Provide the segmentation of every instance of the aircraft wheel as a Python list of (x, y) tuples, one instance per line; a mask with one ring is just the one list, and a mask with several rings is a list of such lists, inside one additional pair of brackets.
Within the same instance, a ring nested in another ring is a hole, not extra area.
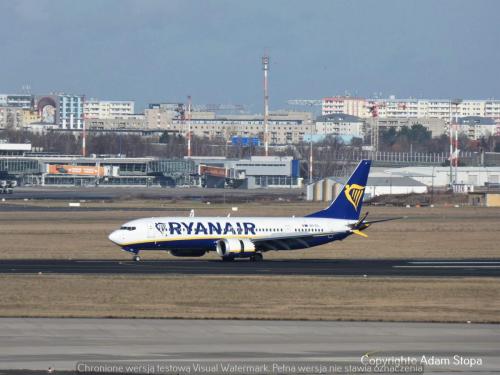
[(134, 255), (132, 259), (134, 260), (132, 261), (139, 262), (141, 259), (139, 255)]
[(252, 261), (262, 261), (263, 259), (263, 255), (261, 253), (258, 253), (254, 254), (251, 258)]

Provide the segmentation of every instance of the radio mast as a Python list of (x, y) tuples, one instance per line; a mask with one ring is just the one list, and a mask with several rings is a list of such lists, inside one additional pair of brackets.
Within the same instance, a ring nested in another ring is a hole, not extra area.
[(269, 57), (266, 53), (262, 58), (262, 62), (264, 74), (264, 136), (265, 152), (265, 156), (269, 155), (268, 149), (269, 145), (268, 125), (269, 119), (269, 100), (268, 83), (269, 61)]

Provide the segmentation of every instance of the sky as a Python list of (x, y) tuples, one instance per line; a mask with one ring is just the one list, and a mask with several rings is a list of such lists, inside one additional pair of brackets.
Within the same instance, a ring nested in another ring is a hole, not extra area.
[(348, 94), (369, 97), (394, 95), (401, 98), (500, 98), (500, 0), (302, 0), (84, 0), (0, 0), (0, 93), (19, 93), (24, 85), (30, 85), (32, 93), (67, 92), (105, 100), (135, 100), (138, 113), (149, 102), (182, 102), (191, 94), (194, 103), (246, 104), (252, 112), (262, 113), (263, 104), (261, 56), (266, 52), (270, 57), (269, 87), (271, 111), (284, 108), (288, 99), (318, 99), (328, 96)]

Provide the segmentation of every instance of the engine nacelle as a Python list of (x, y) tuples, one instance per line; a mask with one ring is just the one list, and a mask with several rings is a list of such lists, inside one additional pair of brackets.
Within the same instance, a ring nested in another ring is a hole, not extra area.
[(179, 257), (199, 257), (203, 256), (206, 252), (205, 250), (191, 250), (187, 249), (189, 250), (170, 250), (169, 253), (174, 256)]
[(237, 239), (231, 238), (217, 241), (216, 246), (216, 250), (218, 255), (222, 257), (249, 257), (255, 254), (255, 246), (253, 242), (248, 239)]

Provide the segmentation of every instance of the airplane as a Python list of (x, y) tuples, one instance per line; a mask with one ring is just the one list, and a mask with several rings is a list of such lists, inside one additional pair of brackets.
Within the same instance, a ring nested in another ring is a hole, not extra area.
[(353, 234), (368, 237), (363, 231), (374, 223), (396, 219), (394, 218), (371, 221), (366, 221), (368, 212), (360, 218), (365, 188), (372, 160), (361, 160), (339, 194), (327, 208), (310, 214), (304, 217), (193, 217), (193, 213), (188, 217), (158, 217), (138, 219), (126, 223), (109, 235), (109, 240), (119, 246), (125, 251), (132, 253), (134, 262), (140, 260), (139, 252), (149, 250), (164, 250), (177, 257), (199, 257), (211, 252), (216, 252), (224, 262), (242, 258), (258, 261), (263, 260), (263, 253), (273, 250), (283, 251), (308, 248), (344, 239)]

